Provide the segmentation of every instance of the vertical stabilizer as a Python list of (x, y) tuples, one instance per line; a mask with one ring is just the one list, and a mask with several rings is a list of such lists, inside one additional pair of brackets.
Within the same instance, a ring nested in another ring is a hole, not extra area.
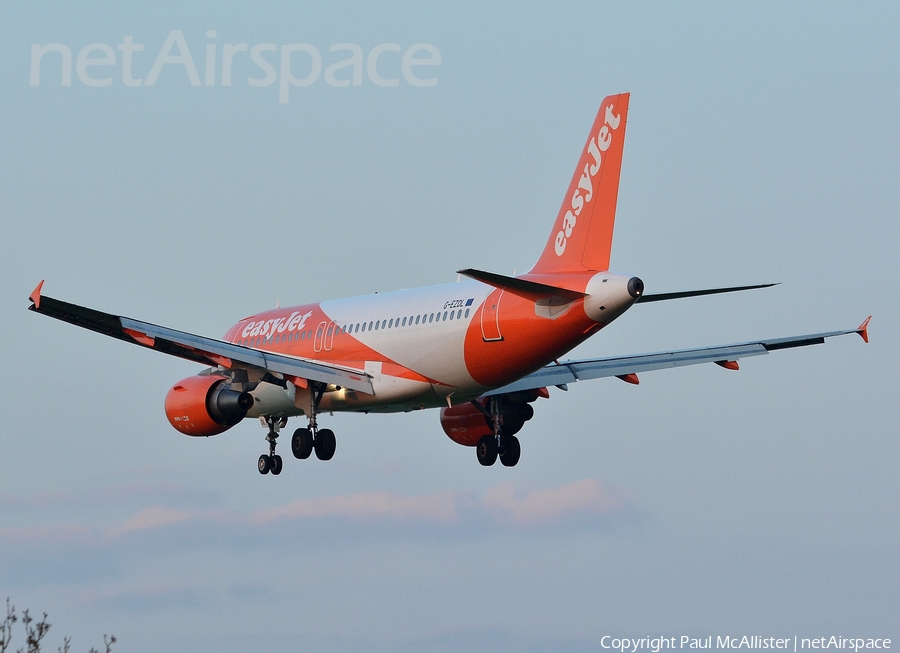
[(531, 273), (552, 273), (608, 270), (612, 240), (629, 98), (628, 93), (605, 97), (600, 107), (548, 241)]

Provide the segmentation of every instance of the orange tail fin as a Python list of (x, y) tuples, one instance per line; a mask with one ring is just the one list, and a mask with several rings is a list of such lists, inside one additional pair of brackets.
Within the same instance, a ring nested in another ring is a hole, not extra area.
[(609, 265), (629, 98), (629, 93), (608, 96), (603, 100), (548, 241), (531, 273), (550, 273), (592, 271), (606, 271)]

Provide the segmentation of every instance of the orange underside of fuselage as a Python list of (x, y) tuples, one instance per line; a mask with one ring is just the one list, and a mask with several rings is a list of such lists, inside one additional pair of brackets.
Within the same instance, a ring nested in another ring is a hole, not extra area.
[(499, 387), (537, 370), (575, 347), (604, 326), (588, 318), (583, 309), (583, 300), (574, 301), (552, 319), (536, 315), (534, 302), (505, 292), (501, 299), (499, 329), (501, 340), (485, 340), (480, 322), (476, 319), (467, 330), (465, 344), (465, 358), (467, 367), (475, 382), (488, 387)]

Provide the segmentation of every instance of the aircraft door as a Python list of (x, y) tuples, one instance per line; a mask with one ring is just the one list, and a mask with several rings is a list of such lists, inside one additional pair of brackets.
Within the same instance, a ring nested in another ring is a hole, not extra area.
[(314, 351), (319, 353), (322, 349), (324, 344), (325, 338), (326, 327), (327, 323), (323, 321), (319, 323), (316, 329), (314, 343)]
[(483, 339), (485, 342), (498, 341), (502, 341), (503, 337), (500, 330), (500, 320), (499, 315), (500, 301), (504, 291), (499, 289), (494, 289), (484, 301), (481, 308), (481, 326)]
[(323, 345), (325, 350), (329, 351), (332, 349), (334, 337), (338, 329), (338, 327), (333, 320), (328, 325), (326, 331)]

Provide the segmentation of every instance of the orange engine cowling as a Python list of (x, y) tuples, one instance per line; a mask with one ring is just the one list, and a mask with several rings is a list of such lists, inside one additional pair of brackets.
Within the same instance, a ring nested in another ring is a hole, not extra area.
[[(466, 446), (476, 446), (481, 437), (493, 434), (488, 399), (483, 398), (475, 400), (481, 407), (480, 409), (471, 402), (440, 409), (441, 426), (450, 439), (459, 444)], [(544, 388), (540, 391), (517, 393), (514, 397), (506, 396), (498, 396), (502, 435), (513, 435), (521, 430), (525, 422), (533, 418), (534, 410), (528, 402), (534, 401), (539, 396), (549, 396)]]
[(243, 419), (254, 402), (253, 398), (248, 392), (239, 392), (228, 387), (226, 378), (213, 375), (189, 377), (175, 384), (168, 392), (165, 399), (165, 410), (167, 418), (175, 429), (189, 436), (212, 436), (223, 432)]

